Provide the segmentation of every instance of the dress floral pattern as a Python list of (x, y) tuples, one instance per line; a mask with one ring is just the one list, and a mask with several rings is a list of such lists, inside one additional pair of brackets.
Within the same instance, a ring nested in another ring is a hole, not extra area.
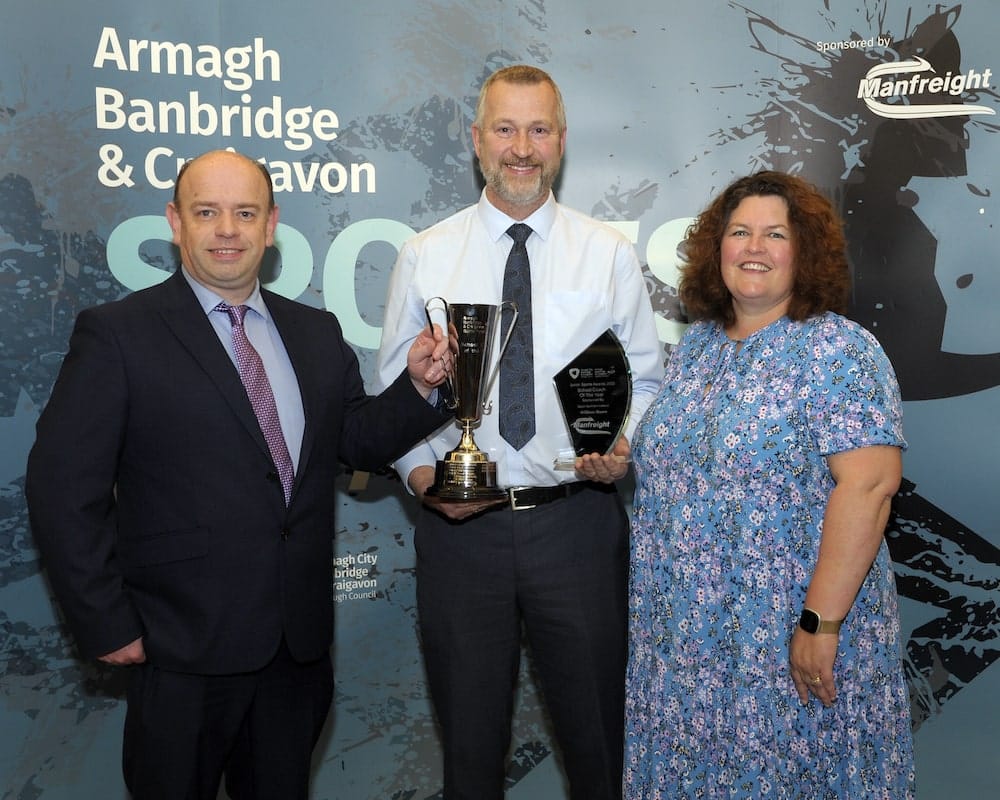
[(901, 667), (897, 595), (888, 551), (884, 542), (843, 626), (834, 671), (839, 698), (829, 710), (814, 698), (803, 707), (791, 681), (788, 649), (816, 560), (827, 498), (833, 485), (824, 456), (870, 445), (904, 446), (898, 388), (892, 368), (875, 339), (865, 329), (833, 313), (799, 322), (782, 319), (756, 332), (738, 347), (716, 323), (695, 322), (672, 355), (660, 394), (644, 416), (632, 446), (636, 472), (630, 593), (630, 648), (627, 684), (625, 795), (630, 800), (674, 800), (678, 798), (769, 798), (821, 800), (912, 799), (914, 778), (909, 702)]

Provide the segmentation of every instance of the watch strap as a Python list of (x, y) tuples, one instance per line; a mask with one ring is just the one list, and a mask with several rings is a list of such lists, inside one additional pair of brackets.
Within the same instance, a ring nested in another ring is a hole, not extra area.
[(815, 610), (808, 608), (804, 608), (801, 615), (799, 623), (802, 628), (808, 632), (814, 634), (838, 634), (845, 619), (837, 620), (824, 620)]

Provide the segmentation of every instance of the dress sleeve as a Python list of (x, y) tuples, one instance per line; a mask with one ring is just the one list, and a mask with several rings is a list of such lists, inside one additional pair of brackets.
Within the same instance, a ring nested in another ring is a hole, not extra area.
[(875, 337), (864, 328), (844, 318), (831, 315), (817, 327), (809, 343), (810, 350), (805, 355), (810, 360), (809, 377), (803, 390), (803, 399), (810, 430), (817, 444), (818, 451), (824, 456), (869, 446), (886, 445), (906, 448), (902, 427), (902, 402), (896, 377), (892, 365)]

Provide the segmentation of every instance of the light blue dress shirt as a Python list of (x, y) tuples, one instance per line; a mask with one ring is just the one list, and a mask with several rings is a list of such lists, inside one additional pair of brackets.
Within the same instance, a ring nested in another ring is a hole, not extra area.
[[(291, 361), (268, 309), (263, 300), (258, 282), (250, 296), (243, 304), (250, 308), (244, 320), (244, 329), (249, 340), (260, 356), (274, 396), (283, 435), (291, 458), (297, 473), (305, 421), (300, 389)], [(183, 275), (191, 287), (226, 351), (236, 367), (236, 356), (233, 348), (231, 322), (228, 314), (214, 311), (218, 304), (226, 301), (214, 292), (197, 281), (182, 267)]]

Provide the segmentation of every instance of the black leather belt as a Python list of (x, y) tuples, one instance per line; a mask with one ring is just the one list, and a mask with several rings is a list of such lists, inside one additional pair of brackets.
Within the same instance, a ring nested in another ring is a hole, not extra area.
[(511, 487), (505, 490), (508, 496), (510, 507), (513, 511), (525, 510), (557, 500), (569, 497), (589, 488), (601, 491), (615, 491), (613, 483), (608, 485), (587, 481), (578, 481), (553, 486), (535, 487)]

